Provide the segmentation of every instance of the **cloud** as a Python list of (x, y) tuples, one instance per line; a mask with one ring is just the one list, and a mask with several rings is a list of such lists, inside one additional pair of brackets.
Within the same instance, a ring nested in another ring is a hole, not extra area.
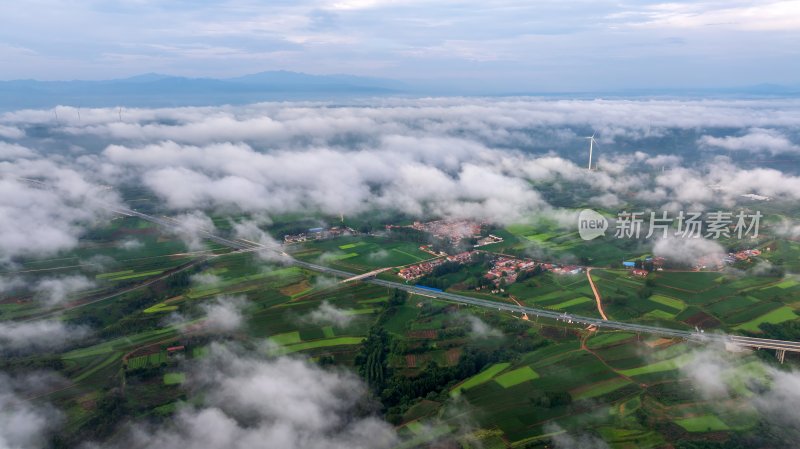
[(221, 277), (212, 273), (208, 272), (204, 272), (202, 273), (198, 273), (191, 276), (191, 281), (199, 285), (204, 286), (211, 285), (219, 283), (222, 279)]
[(724, 248), (718, 243), (714, 241), (701, 238), (678, 238), (673, 237), (657, 240), (653, 246), (653, 255), (663, 257), (671, 261), (694, 265), (702, 261), (713, 263), (721, 262), (725, 254)]
[(497, 338), (503, 336), (502, 332), (494, 328), (476, 316), (472, 315), (466, 315), (467, 322), (470, 326), (470, 335), (474, 338), (480, 339), (489, 338)]
[[(561, 206), (565, 196), (611, 209), (632, 200), (672, 211), (692, 205), (703, 211), (712, 205), (734, 206), (742, 194), (752, 193), (785, 200), (800, 200), (800, 177), (774, 169), (738, 167), (724, 157), (681, 166), (682, 158), (653, 148), (629, 150), (619, 147), (648, 134), (655, 125), (662, 133), (733, 128), (788, 136), (800, 123), (795, 100), (707, 101), (540, 100), (529, 98), (449, 98), (395, 99), (334, 108), (322, 103), (270, 103), (242, 106), (128, 109), (123, 123), (110, 109), (89, 109), (78, 115), (63, 113), (55, 123), (53, 111), (19, 111), (0, 115), (0, 124), (26, 129), (39, 126), (51, 134), (92, 144), (74, 152), (48, 152), (51, 141), (27, 136), (24, 144), (38, 150), (32, 157), (19, 155), (11, 162), (0, 162), (0, 194), (0, 253), (9, 259), (19, 255), (49, 254), (74, 247), (83, 231), (106, 216), (101, 203), (115, 200), (113, 191), (101, 188), (141, 183), (151, 189), (185, 223), (181, 233), (192, 249), (202, 249), (202, 230), (213, 230), (212, 222), (198, 210), (222, 215), (244, 213), (259, 217), (232, 224), (236, 236), (271, 246), (276, 242), (260, 228), (273, 216), (298, 213), (307, 214), (352, 215), (374, 210), (398, 211), (417, 217), (469, 218), (503, 223), (526, 222), (537, 216), (565, 217), (568, 213), (547, 203), (554, 196)], [(600, 137), (610, 142), (597, 149), (601, 170), (588, 172), (576, 151), (583, 155), (581, 136), (587, 129), (597, 130)], [(46, 178), (58, 188), (49, 190), (15, 177)], [(259, 255), (270, 259), (273, 255), (267, 251)]]
[(52, 377), (29, 373), (23, 378), (15, 378), (0, 372), (0, 448), (19, 449), (46, 447), (51, 433), (58, 428), (64, 419), (63, 414), (51, 406), (26, 399), (33, 391), (41, 390), (43, 384), (52, 384)]
[(209, 357), (191, 368), (187, 383), (192, 392), (203, 399), (180, 407), (174, 418), (160, 425), (135, 424), (123, 435), (102, 447), (146, 448), (151, 447), (190, 449), (241, 448), (257, 447), (268, 441), (271, 446), (289, 449), (377, 449), (394, 447), (398, 440), (391, 426), (377, 418), (363, 413), (367, 392), (365, 385), (351, 372), (325, 370), (305, 360), (285, 357), (271, 359), (238, 353), (234, 350), (213, 344)]
[(281, 261), (280, 253), (276, 251), (281, 248), (281, 244), (270, 235), (261, 229), (259, 225), (265, 221), (264, 216), (260, 219), (252, 220), (242, 220), (232, 223), (233, 230), (236, 238), (245, 240), (249, 242), (256, 243), (265, 248), (255, 251), (259, 258), (266, 261)]
[(326, 300), (325, 299), (318, 308), (312, 311), (308, 316), (308, 318), (311, 322), (322, 325), (332, 325), (339, 328), (345, 328), (353, 321), (355, 317), (349, 309), (343, 309), (335, 307)]
[(126, 238), (118, 243), (119, 247), (126, 250), (133, 250), (138, 249), (144, 246), (144, 243), (134, 238)]
[[(0, 142), (0, 160), (13, 160), (17, 158), (28, 158), (35, 157), (36, 153), (32, 150), (23, 146), (15, 144), (11, 144)], [(2, 126), (0, 126), (0, 138), (2, 135)]]
[(174, 217), (174, 221), (176, 225), (173, 229), (178, 236), (187, 246), (190, 250), (195, 251), (203, 250), (206, 248), (204, 240), (207, 234), (215, 232), (215, 227), (213, 221), (205, 213), (198, 211), (187, 212)]
[(576, 435), (567, 432), (557, 424), (549, 423), (543, 427), (545, 434), (552, 434), (551, 440), (555, 449), (609, 449), (608, 444), (598, 437), (590, 434), (582, 433)]
[(70, 275), (72, 276), (55, 277), (45, 278), (37, 282), (33, 288), (37, 295), (46, 305), (51, 306), (58, 305), (69, 299), (70, 295), (93, 288), (95, 284), (93, 281), (82, 275)]
[(0, 353), (11, 352), (19, 352), (23, 353), (34, 352), (47, 352), (68, 346), (87, 337), (89, 333), (88, 328), (69, 325), (57, 320), (41, 320), (37, 321), (17, 322), (6, 321), (0, 322)]
[(244, 319), (242, 315), (242, 310), (246, 304), (245, 298), (240, 296), (217, 296), (213, 302), (203, 303), (202, 308), (206, 316), (204, 323), (204, 328), (212, 332), (225, 333), (235, 332), (240, 329), (243, 323)]
[(758, 3), (741, 2), (729, 4), (712, 2), (679, 3), (675, 2), (649, 5), (635, 12), (618, 13), (611, 16), (625, 20), (626, 25), (635, 28), (700, 29), (711, 27), (718, 29), (727, 29), (752, 31), (782, 31), (795, 30), (800, 24), (800, 14), (795, 1), (767, 1)]
[[(19, 139), (25, 137), (25, 132), (18, 128), (17, 127), (0, 125), (0, 138), (15, 139)], [(4, 148), (0, 148), (0, 157), (6, 157), (7, 151), (9, 151), (9, 147), (5, 146)], [(4, 144), (0, 143), (0, 147)]]
[[(800, 372), (793, 369), (784, 370), (764, 363), (753, 357), (724, 351), (720, 347), (694, 351), (690, 354), (688, 363), (681, 367), (681, 371), (697, 389), (718, 411), (726, 413), (746, 413), (749, 408), (758, 412), (761, 421), (775, 430), (769, 433), (787, 447), (794, 447), (800, 435), (800, 397)], [(744, 410), (728, 401), (733, 398), (745, 399), (747, 406)]]
[(717, 137), (706, 135), (701, 137), (698, 142), (701, 146), (715, 148), (713, 147), (736, 151), (746, 151), (755, 153), (760, 152), (767, 152), (772, 154), (800, 152), (800, 146), (796, 145), (784, 134), (780, 131), (772, 129), (753, 128), (748, 130), (746, 135), (740, 136), (735, 136)]
[[(116, 196), (111, 192), (102, 190), (96, 185), (89, 183), (81, 173), (48, 160), (18, 158), (11, 162), (0, 162), (0, 264), (20, 255), (50, 255), (76, 246), (78, 239), (85, 228), (104, 219), (110, 214), (103, 205), (116, 203)], [(24, 179), (41, 179), (45, 184), (23, 180)]]

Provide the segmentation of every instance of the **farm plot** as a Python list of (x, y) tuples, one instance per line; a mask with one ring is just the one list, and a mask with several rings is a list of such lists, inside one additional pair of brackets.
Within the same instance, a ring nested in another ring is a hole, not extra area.
[(533, 369), (528, 366), (524, 366), (500, 375), (494, 378), (494, 381), (503, 387), (508, 388), (529, 380), (537, 379), (539, 376)]
[(484, 370), (452, 388), (450, 394), (452, 397), (456, 397), (463, 391), (477, 386), (490, 380), (495, 376), (510, 366), (510, 363), (504, 363), (495, 364), (485, 369)]

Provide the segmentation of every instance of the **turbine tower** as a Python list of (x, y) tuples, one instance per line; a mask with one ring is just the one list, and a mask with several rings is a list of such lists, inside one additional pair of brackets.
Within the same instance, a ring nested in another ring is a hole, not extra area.
[(594, 137), (596, 133), (593, 133), (593, 135), (589, 137), (586, 137), (586, 139), (590, 140), (589, 157), (589, 161), (588, 168), (591, 172), (592, 168), (592, 160), (593, 146), (596, 142), (597, 143)]

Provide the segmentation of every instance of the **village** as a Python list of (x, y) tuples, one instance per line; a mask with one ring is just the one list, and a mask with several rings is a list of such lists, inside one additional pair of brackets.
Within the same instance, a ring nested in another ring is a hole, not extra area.
[(355, 230), (346, 226), (333, 226), (335, 227), (325, 228), (321, 227), (311, 228), (306, 232), (297, 234), (287, 235), (284, 236), (284, 243), (287, 244), (298, 243), (317, 240), (324, 240), (349, 235), (358, 235), (359, 233)]

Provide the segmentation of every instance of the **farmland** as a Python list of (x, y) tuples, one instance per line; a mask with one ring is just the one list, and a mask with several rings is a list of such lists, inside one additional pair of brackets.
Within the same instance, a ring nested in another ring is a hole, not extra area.
[[(123, 395), (133, 417), (169, 416), (179, 410), (191, 389), (192, 367), (217, 355), (221, 345), (238, 350), (245, 346), (266, 359), (292, 357), (361, 374), (380, 406), (380, 415), (406, 436), (409, 447), (450, 439), (466, 447), (545, 447), (554, 434), (552, 426), (591, 433), (614, 447), (662, 447), (694, 435), (729, 435), (748, 431), (748, 410), (721, 416), (698, 395), (683, 387), (685, 369), (693, 362), (697, 346), (622, 332), (598, 332), (544, 319), (521, 320), (519, 316), (456, 305), (421, 296), (405, 297), (394, 290), (358, 282), (345, 284), (302, 268), (277, 265), (254, 254), (233, 253), (214, 246), (192, 253), (180, 239), (160, 234), (146, 224), (128, 218), (119, 220), (74, 255), (55, 260), (25, 264), (86, 276), (95, 283), (91, 290), (76, 294), (64, 306), (62, 320), (92, 325), (94, 334), (41, 362), (54, 364), (70, 385), (46, 396), (66, 413), (66, 441), (76, 441), (87, 433), (113, 433), (116, 423), (98, 425), (85, 398), (106, 402)], [(779, 324), (794, 321), (799, 284), (791, 277), (738, 277), (716, 272), (653, 272), (645, 280), (615, 268), (595, 268), (591, 275), (602, 296), (606, 313), (614, 319), (691, 329), (696, 326), (759, 334), (763, 323)], [(558, 311), (599, 317), (586, 274), (540, 273), (494, 293), (467, 288), (465, 280), (481, 274), (482, 266), (469, 266), (449, 275), (451, 291)], [(304, 260), (357, 272), (416, 263), (433, 258), (412, 242), (363, 235), (294, 244), (291, 253)], [(486, 250), (514, 251), (535, 244), (555, 253), (571, 250), (564, 235), (552, 230), (540, 235), (538, 229), (511, 226), (504, 230), (504, 242)], [(753, 379), (764, 381), (758, 357), (745, 355), (729, 387), (743, 398), (752, 394)], [(111, 264), (102, 270), (72, 265), (83, 256), (110, 253), (123, 258), (119, 243), (133, 238), (137, 238), (129, 263)], [(220, 331), (206, 314), (210, 307), (235, 306), (243, 319), (236, 329)], [(34, 317), (46, 312), (26, 300), (0, 303), (4, 319)], [(589, 260), (610, 260), (618, 254), (601, 244), (584, 255)], [(477, 429), (467, 437), (458, 432), (462, 413), (468, 413)], [(375, 360), (383, 357), (382, 375), (374, 379), (364, 374)], [(383, 346), (371, 343), (381, 334), (388, 340)], [(21, 365), (30, 361), (15, 358), (4, 363)], [(382, 357), (364, 351), (377, 347)], [(396, 280), (392, 271), (382, 275)]]

